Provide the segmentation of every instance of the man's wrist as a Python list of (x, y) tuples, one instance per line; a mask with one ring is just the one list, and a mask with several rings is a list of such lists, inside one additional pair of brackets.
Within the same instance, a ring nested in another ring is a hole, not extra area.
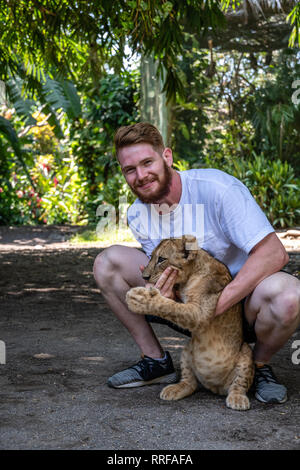
[(224, 313), (238, 301), (234, 301), (234, 291), (232, 291), (232, 283), (230, 283), (222, 291), (217, 303), (215, 313), (215, 317)]

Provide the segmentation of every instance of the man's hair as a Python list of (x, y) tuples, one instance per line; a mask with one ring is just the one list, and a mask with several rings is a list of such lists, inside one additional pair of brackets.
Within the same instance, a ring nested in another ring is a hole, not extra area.
[(147, 143), (151, 145), (157, 153), (162, 153), (165, 147), (162, 136), (156, 127), (149, 123), (145, 122), (141, 122), (132, 125), (124, 126), (118, 129), (115, 135), (114, 140), (114, 144), (117, 158), (120, 149), (127, 146), (140, 143)]

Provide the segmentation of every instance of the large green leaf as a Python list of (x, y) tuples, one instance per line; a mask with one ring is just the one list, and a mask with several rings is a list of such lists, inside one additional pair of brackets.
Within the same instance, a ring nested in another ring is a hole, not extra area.
[(12, 147), (15, 154), (21, 164), (28, 179), (33, 188), (35, 187), (25, 162), (23, 158), (23, 151), (20, 144), (19, 139), (15, 130), (11, 123), (6, 119), (0, 115), (0, 132), (6, 139)]
[(65, 95), (68, 99), (68, 105), (65, 111), (67, 111), (66, 112), (70, 118), (76, 118), (82, 113), (80, 99), (75, 86), (74, 85), (71, 81), (63, 80), (64, 81), (60, 82)]
[(6, 89), (8, 96), (10, 102), (15, 109), (17, 113), (20, 117), (24, 118), (25, 124), (32, 125), (36, 124), (36, 120), (32, 117), (32, 107), (35, 101), (26, 99), (22, 93), (22, 80), (18, 77), (15, 76), (8, 80), (6, 84)]
[(73, 119), (77, 117), (81, 114), (81, 109), (80, 100), (75, 87), (72, 82), (63, 79), (57, 80), (47, 77), (45, 81), (42, 85), (42, 95), (45, 100), (55, 111), (62, 110), (67, 114), (70, 119)]
[(18, 137), (16, 132), (9, 120), (5, 119), (4, 117), (0, 116), (0, 133), (6, 137), (6, 139), (10, 144), (15, 152), (18, 153), (20, 152), (20, 146)]
[[(18, 74), (12, 77), (6, 82), (6, 87), (11, 105), (16, 109), (17, 114), (25, 120), (26, 125), (32, 125), (36, 124), (36, 120), (32, 117), (33, 106), (39, 102), (43, 107), (43, 112), (49, 116), (48, 121), (50, 125), (54, 127), (54, 133), (59, 139), (64, 137), (57, 113), (63, 111), (71, 119), (77, 118), (81, 113), (81, 105), (79, 96), (73, 83), (54, 72), (52, 78), (44, 73), (37, 77), (33, 70), (31, 75), (28, 67), (21, 63), (18, 64)], [(35, 100), (29, 99), (25, 96), (32, 95), (34, 89)]]

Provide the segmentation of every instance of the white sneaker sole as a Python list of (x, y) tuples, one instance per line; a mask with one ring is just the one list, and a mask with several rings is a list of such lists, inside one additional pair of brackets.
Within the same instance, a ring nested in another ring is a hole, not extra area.
[(264, 399), (260, 396), (258, 392), (255, 393), (255, 398), (259, 401), (263, 403), (274, 404), (282, 404), (286, 402), (288, 398), (287, 395), (280, 401), (275, 399), (268, 401)]
[(175, 383), (177, 380), (177, 376), (176, 372), (164, 376), (155, 378), (155, 379), (148, 381), (138, 381), (124, 384), (120, 385), (110, 386), (113, 388), (133, 388), (148, 385), (161, 383), (162, 384)]

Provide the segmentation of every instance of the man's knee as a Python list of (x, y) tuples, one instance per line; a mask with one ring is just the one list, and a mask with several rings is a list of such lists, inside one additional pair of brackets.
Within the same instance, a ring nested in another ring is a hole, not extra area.
[(272, 304), (272, 313), (277, 322), (279, 322), (283, 327), (287, 327), (292, 326), (300, 322), (300, 293), (295, 289), (290, 288), (283, 291), (277, 294)]
[(95, 259), (93, 269), (94, 277), (96, 281), (99, 286), (105, 282), (111, 277), (112, 273), (117, 267), (120, 262), (121, 257), (120, 256), (120, 250), (118, 245), (114, 245), (105, 249), (100, 253), (99, 253)]
[(272, 321), (284, 327), (297, 324), (297, 319), (300, 323), (300, 314), (299, 310), (300, 306), (300, 281), (289, 274), (283, 273), (276, 273), (260, 283), (246, 303), (246, 316), (250, 318), (255, 318), (257, 314), (261, 321), (264, 319), (268, 322)]

